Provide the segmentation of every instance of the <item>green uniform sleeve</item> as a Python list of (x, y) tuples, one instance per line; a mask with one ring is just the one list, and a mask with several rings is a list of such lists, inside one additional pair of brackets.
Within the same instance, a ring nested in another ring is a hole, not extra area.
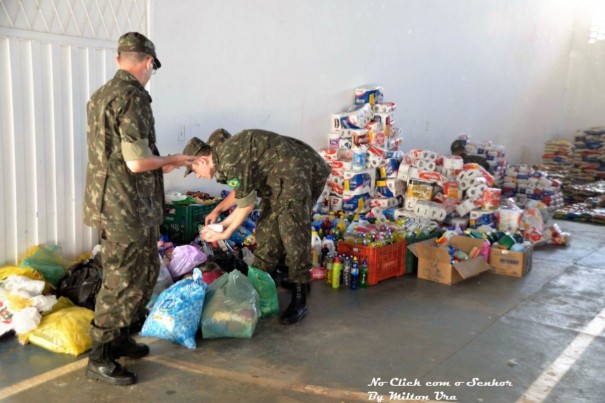
[(121, 142), (122, 154), (125, 161), (131, 161), (143, 159), (154, 155), (148, 144), (148, 140), (138, 140), (133, 142)]
[(236, 199), (235, 200), (237, 207), (244, 208), (256, 203), (256, 199), (257, 195), (256, 196), (256, 191), (252, 191), (246, 196), (244, 198)]
[(144, 95), (135, 92), (131, 92), (122, 98), (121, 112), (119, 120), (119, 132), (121, 140), (122, 155), (125, 161), (142, 159), (153, 155), (149, 145), (150, 140), (149, 137), (152, 132), (153, 124), (153, 117), (149, 101)]

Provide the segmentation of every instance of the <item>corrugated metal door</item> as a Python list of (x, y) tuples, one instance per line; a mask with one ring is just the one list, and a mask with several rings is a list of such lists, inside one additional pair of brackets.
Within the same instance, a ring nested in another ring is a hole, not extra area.
[(85, 186), (86, 150), (86, 103), (91, 94), (115, 73), (116, 40), (122, 33), (132, 31), (148, 34), (149, 0), (97, 0), (93, 1), (69, 0), (0, 0), (0, 190), (0, 265), (15, 263), (29, 247), (43, 243), (59, 243), (66, 258), (72, 258), (91, 249), (97, 242), (97, 232), (83, 225), (82, 204)]

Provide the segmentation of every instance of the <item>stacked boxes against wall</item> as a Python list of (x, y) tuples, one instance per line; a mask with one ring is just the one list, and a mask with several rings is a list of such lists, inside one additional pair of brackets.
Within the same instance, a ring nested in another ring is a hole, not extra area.
[(503, 197), (514, 197), (516, 202), (519, 207), (525, 206), (529, 200), (533, 200), (540, 201), (546, 205), (549, 211), (554, 211), (564, 205), (564, 199), (560, 180), (550, 178), (548, 174), (542, 171), (538, 171), (529, 165), (512, 165), (507, 168), (501, 189)]
[(573, 159), (572, 178), (575, 181), (590, 182), (605, 179), (605, 128), (599, 127), (578, 132), (574, 139), (575, 150)]
[(554, 179), (559, 179), (565, 182), (569, 182), (570, 172), (573, 166), (574, 150), (574, 145), (570, 142), (566, 140), (551, 140), (545, 142), (543, 158), (543, 169)]

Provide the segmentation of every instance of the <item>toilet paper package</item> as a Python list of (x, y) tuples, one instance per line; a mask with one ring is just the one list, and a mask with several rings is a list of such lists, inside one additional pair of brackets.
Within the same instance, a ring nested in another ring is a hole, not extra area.
[(443, 168), (447, 170), (461, 170), (463, 166), (464, 165), (463, 160), (460, 156), (444, 156), (443, 159)]
[(393, 197), (382, 197), (376, 198), (376, 197), (371, 199), (370, 203), (372, 208), (373, 207), (377, 207), (382, 208), (384, 209), (397, 207), (399, 205), (399, 201), (397, 198)]
[(442, 204), (430, 201), (420, 200), (416, 203), (414, 209), (414, 213), (419, 216), (426, 218), (430, 220), (439, 221), (445, 220), (447, 213), (444, 206)]
[(470, 228), (477, 228), (483, 226), (489, 226), (495, 229), (496, 220), (496, 216), (497, 210), (474, 210), (469, 213), (469, 224)]
[(343, 187), (344, 191), (355, 191), (363, 193), (368, 193), (372, 194), (374, 193), (376, 178), (376, 169), (365, 169), (367, 170), (353, 171), (344, 171), (343, 180), (344, 178)]
[(486, 184), (484, 183), (480, 183), (467, 189), (465, 193), (466, 197), (472, 199), (478, 199), (483, 197), (483, 192), (487, 189), (488, 189)]
[(433, 185), (431, 184), (414, 180), (409, 181), (406, 196), (409, 197), (424, 200), (431, 200), (433, 195)]
[[(382, 163), (379, 169), (379, 174), (380, 178), (398, 178), (398, 172), (400, 164), (395, 158), (386, 158)], [(406, 180), (402, 180), (407, 183), (407, 178)]]
[(395, 102), (378, 102), (374, 104), (373, 109), (375, 113), (391, 113), (395, 111), (396, 110), (396, 106)]
[(383, 89), (381, 86), (374, 84), (366, 84), (356, 88), (354, 93), (355, 95), (355, 104), (360, 105), (369, 104), (372, 108), (376, 103), (380, 103), (383, 99)]
[(404, 201), (404, 209), (410, 211), (414, 211), (414, 209), (418, 201), (418, 199), (413, 197), (406, 197)]
[(463, 201), (457, 206), (456, 205), (456, 210), (457, 214), (461, 217), (463, 217), (467, 215), (473, 210), (477, 209), (479, 207), (475, 202), (475, 201), (471, 199), (467, 199)]
[(368, 193), (360, 194), (356, 194), (352, 195), (345, 192), (342, 199), (342, 210), (346, 212), (357, 212), (364, 213), (368, 211), (371, 207), (370, 200), (372, 196)]

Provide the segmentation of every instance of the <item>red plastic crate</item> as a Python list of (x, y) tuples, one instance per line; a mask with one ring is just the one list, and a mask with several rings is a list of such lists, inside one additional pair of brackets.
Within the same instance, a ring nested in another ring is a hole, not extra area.
[(380, 247), (373, 247), (346, 243), (342, 241), (338, 243), (338, 254), (343, 254), (351, 256), (356, 256), (361, 267), (362, 259), (366, 259), (368, 266), (368, 285), (374, 285), (383, 280), (393, 277), (403, 275), (405, 271), (405, 262), (406, 242), (403, 240), (394, 244)]

